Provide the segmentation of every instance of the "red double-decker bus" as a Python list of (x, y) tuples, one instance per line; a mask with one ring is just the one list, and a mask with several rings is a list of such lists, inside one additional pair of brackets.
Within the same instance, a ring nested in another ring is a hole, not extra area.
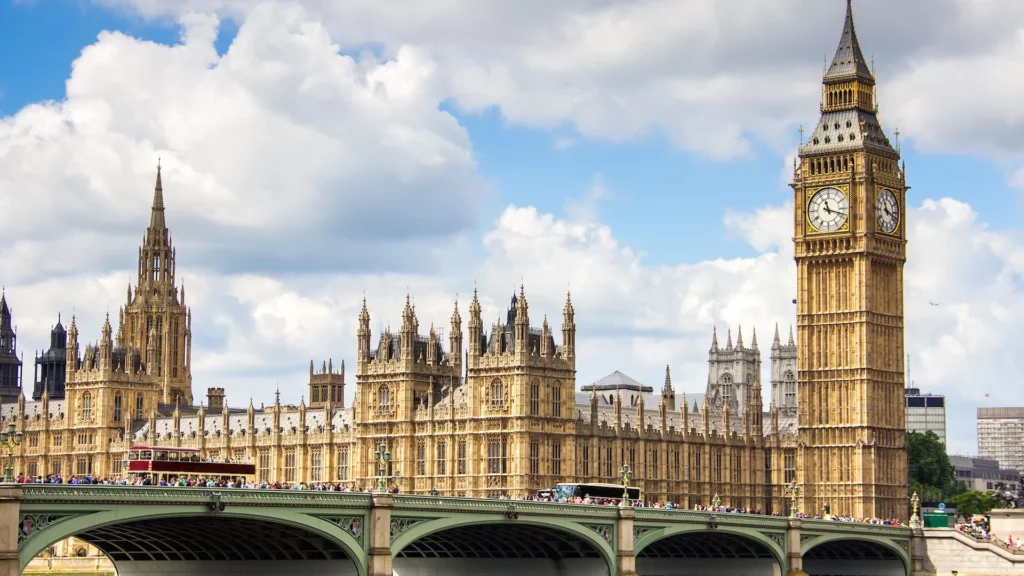
[(247, 480), (255, 479), (255, 464), (228, 461), (217, 461), (207, 458), (202, 458), (198, 449), (190, 448), (139, 446), (131, 446), (128, 451), (125, 469), (130, 475), (151, 476), (155, 480), (183, 477), (224, 478), (241, 478)]

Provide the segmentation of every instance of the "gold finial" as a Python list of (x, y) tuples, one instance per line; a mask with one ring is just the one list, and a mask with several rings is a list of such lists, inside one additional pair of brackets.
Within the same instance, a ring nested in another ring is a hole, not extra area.
[(803, 145), (804, 141), (804, 130), (801, 124), (800, 127), (798, 131), (800, 135), (800, 144)]

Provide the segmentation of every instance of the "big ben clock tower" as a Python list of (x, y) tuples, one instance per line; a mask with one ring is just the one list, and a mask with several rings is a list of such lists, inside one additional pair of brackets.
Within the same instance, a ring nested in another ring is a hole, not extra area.
[(908, 497), (903, 365), (904, 347), (903, 267), (906, 259), (905, 178), (898, 155), (878, 121), (874, 73), (866, 63), (854, 29), (852, 10), (849, 0), (842, 34), (832, 63), (824, 75), (820, 121), (799, 151), (800, 160), (794, 174), (795, 248), (798, 293), (797, 299), (800, 468), (804, 512), (814, 514), (829, 503), (831, 513), (861, 517), (906, 517)]

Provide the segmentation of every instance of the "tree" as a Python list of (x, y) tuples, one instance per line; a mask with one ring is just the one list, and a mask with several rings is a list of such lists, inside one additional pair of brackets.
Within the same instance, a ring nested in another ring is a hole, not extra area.
[(950, 502), (956, 507), (958, 515), (968, 517), (975, 514), (986, 514), (992, 509), (1002, 505), (1002, 501), (1000, 497), (994, 493), (985, 492), (974, 490), (970, 490), (953, 497)]
[(963, 490), (955, 480), (955, 468), (952, 464), (940, 439), (932, 431), (924, 433), (908, 432), (908, 452), (910, 489), (925, 501), (940, 501), (947, 496), (960, 494)]

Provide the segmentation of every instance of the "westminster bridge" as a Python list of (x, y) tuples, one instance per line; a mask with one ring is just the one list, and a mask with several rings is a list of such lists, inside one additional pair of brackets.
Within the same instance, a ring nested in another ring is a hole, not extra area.
[(585, 576), (638, 574), (645, 576), (779, 576), (803, 571), (812, 576), (907, 576), (920, 561), (912, 551), (915, 534), (909, 528), (737, 514), (518, 501), (319, 491), (7, 484), (0, 487), (0, 576), (19, 574), (31, 559), (58, 541), (73, 536), (91, 543), (108, 555), (120, 575), (316, 574), (344, 576), (410, 576), (476, 574), (512, 574)]

